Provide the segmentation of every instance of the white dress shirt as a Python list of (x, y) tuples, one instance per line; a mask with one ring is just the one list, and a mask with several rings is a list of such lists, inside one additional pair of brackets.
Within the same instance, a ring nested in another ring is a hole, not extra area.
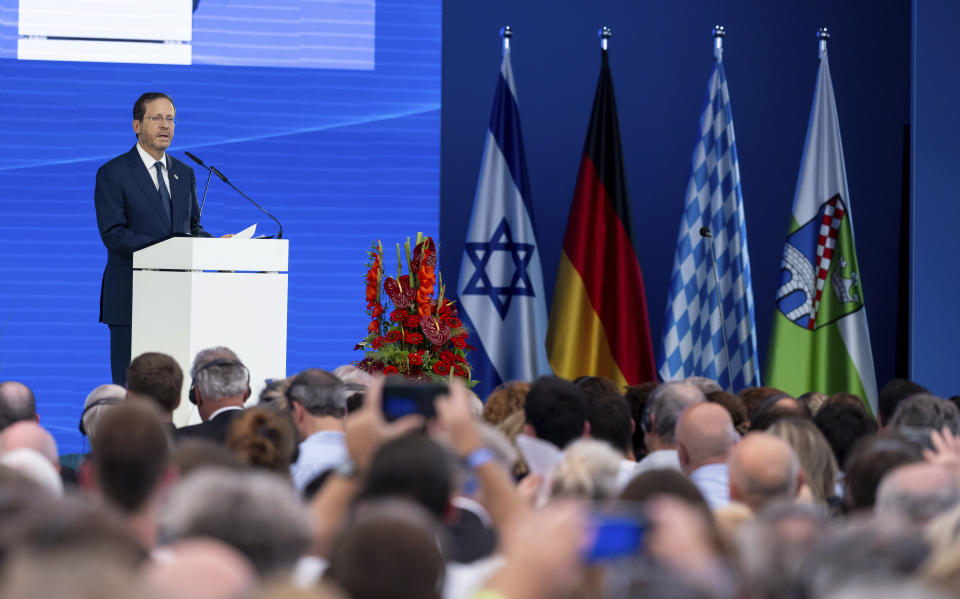
[(667, 450), (658, 450), (651, 453), (644, 457), (641, 461), (637, 463), (636, 474), (637, 475), (648, 470), (661, 469), (671, 469), (681, 471), (677, 449), (669, 449)]
[[(154, 166), (157, 160), (143, 149), (138, 142), (136, 147), (151, 177), (155, 188), (159, 191), (157, 174), (157, 170)], [(162, 171), (167, 191), (172, 195), (169, 177), (169, 172), (168, 163), (165, 152), (160, 159), (163, 165)]]
[(716, 509), (730, 504), (729, 485), (729, 472), (727, 463), (716, 463), (702, 466), (690, 473), (689, 478), (698, 488), (711, 509)]

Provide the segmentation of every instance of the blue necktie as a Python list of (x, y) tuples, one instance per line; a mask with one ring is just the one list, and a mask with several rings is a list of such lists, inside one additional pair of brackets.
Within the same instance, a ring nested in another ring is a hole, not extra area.
[(157, 171), (158, 181), (158, 187), (161, 199), (161, 202), (171, 223), (171, 233), (173, 230), (172, 205), (172, 201), (163, 178), (163, 164), (161, 161), (157, 161), (154, 166)]

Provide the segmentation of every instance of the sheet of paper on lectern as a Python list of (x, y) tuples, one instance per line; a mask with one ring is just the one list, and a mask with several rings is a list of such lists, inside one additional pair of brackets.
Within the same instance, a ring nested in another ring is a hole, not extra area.
[(257, 227), (256, 223), (249, 227), (235, 234), (233, 238), (238, 239), (251, 239), (254, 235)]

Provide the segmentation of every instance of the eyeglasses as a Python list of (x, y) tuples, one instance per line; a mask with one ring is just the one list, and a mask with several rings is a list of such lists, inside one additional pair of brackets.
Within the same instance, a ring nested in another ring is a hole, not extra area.
[(176, 124), (178, 119), (175, 117), (151, 116), (146, 116), (143, 120), (149, 121), (155, 124), (158, 124), (162, 122), (166, 122), (168, 124)]

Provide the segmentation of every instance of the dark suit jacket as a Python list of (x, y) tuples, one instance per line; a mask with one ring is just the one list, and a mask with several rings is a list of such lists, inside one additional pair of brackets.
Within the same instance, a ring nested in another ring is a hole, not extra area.
[(203, 438), (222, 445), (225, 444), (230, 427), (234, 420), (242, 414), (243, 410), (230, 410), (219, 414), (214, 418), (208, 421), (189, 426), (181, 427), (176, 430), (175, 437), (178, 441), (187, 438)]
[(209, 236), (200, 226), (194, 172), (190, 167), (167, 153), (168, 171), (172, 204), (172, 224), (161, 202), (160, 196), (135, 145), (130, 151), (111, 160), (99, 168), (96, 176), (95, 205), (99, 232), (108, 252), (107, 262), (102, 279), (100, 306), (100, 321), (112, 325), (130, 325), (132, 308), (132, 255), (135, 250), (173, 233), (188, 233), (198, 236)]

